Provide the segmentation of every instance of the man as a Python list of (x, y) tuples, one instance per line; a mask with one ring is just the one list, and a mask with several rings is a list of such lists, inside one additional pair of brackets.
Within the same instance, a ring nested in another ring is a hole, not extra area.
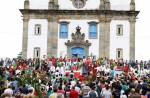
[(8, 94), (12, 96), (13, 95), (13, 91), (11, 87), (9, 85), (8, 88), (4, 90), (4, 94)]
[(79, 94), (78, 93), (75, 89), (75, 87), (72, 87), (72, 90), (70, 92), (70, 98), (78, 98)]
[(131, 95), (130, 93), (128, 98), (141, 98), (141, 94), (140, 96), (139, 91), (138, 89), (133, 89), (132, 87), (131, 91)]
[(101, 98), (112, 98), (112, 94), (109, 88), (109, 86), (106, 86), (106, 90), (102, 91), (101, 94), (103, 97)]
[(95, 86), (94, 86), (90, 89), (92, 90), (88, 93), (88, 97), (91, 98), (98, 98), (98, 95), (95, 89)]
[(57, 98), (58, 97), (57, 88), (55, 88), (54, 87), (53, 92), (50, 96), (49, 98)]

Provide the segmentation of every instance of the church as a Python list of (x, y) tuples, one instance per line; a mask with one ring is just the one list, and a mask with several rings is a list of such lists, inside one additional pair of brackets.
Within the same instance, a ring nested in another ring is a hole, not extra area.
[(19, 9), (23, 16), (23, 33), (22, 50), (22, 54), (23, 58), (42, 58), (43, 56), (68, 57), (79, 57), (81, 58), (89, 56), (93, 56), (97, 58), (101, 57), (105, 57), (111, 59), (116, 59), (135, 60), (135, 28), (136, 18), (139, 12), (135, 10), (135, 0), (24, 0), (24, 9)]

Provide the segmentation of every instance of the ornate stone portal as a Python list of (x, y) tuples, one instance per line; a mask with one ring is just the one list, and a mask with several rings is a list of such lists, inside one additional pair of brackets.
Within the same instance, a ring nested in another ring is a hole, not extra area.
[(81, 49), (83, 49), (83, 51), (81, 51), (85, 53), (81, 53), (82, 55), (79, 57), (85, 56), (85, 57), (89, 55), (89, 47), (91, 46), (91, 42), (90, 44), (88, 40), (85, 40), (85, 34), (80, 32), (81, 28), (82, 27), (77, 26), (79, 27), (76, 27), (76, 33), (72, 33), (71, 38), (72, 36), (72, 40), (70, 41), (69, 39), (65, 44), (67, 47), (67, 54), (70, 58), (71, 56), (72, 58), (73, 54), (72, 52), (73, 52), (78, 56), (79, 55), (81, 55), (77, 53), (79, 52), (73, 51), (71, 50), (74, 49), (78, 49), (76, 48)]

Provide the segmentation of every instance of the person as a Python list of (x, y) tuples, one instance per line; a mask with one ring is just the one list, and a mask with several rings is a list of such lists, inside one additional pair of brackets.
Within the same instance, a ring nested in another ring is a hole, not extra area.
[(54, 87), (53, 92), (50, 96), (49, 98), (57, 98), (58, 94), (57, 93), (57, 88), (55, 88)]
[(115, 91), (113, 91), (112, 96), (113, 94), (113, 98), (120, 98), (120, 90), (119, 89), (115, 89)]
[(73, 86), (71, 91), (70, 92), (70, 98), (78, 98), (79, 95), (77, 91), (76, 91), (74, 86)]
[(148, 98), (150, 98), (150, 92), (148, 92), (147, 97)]
[(81, 90), (83, 98), (87, 98), (88, 96), (88, 92), (90, 91), (90, 87), (88, 85), (82, 84), (81, 86)]
[(64, 89), (63, 91), (61, 84), (58, 88), (57, 94), (58, 93), (60, 93), (64, 95), (65, 93)]
[(88, 93), (88, 97), (91, 98), (98, 98), (98, 95), (95, 89), (95, 86), (94, 86), (90, 89), (92, 90)]
[(53, 93), (52, 88), (53, 87), (49, 87), (48, 92), (47, 90), (47, 95), (49, 98), (52, 93)]
[(12, 98), (10, 94), (7, 94), (3, 93), (0, 97), (1, 98)]
[(124, 91), (121, 91), (121, 93), (120, 98), (127, 98), (127, 96)]
[(4, 90), (4, 94), (7, 94), (12, 96), (13, 95), (13, 91), (11, 87), (12, 86), (8, 86), (8, 88)]
[(131, 91), (131, 93), (128, 98), (141, 98), (141, 94), (140, 96), (139, 91), (137, 88), (136, 90), (132, 88)]
[(58, 93), (58, 98), (64, 98), (65, 91), (63, 90), (61, 84), (58, 88), (57, 95)]
[(141, 94), (142, 92), (141, 97), (142, 98), (148, 98), (147, 91), (146, 90), (142, 90)]
[(106, 88), (107, 89), (101, 92), (102, 98), (112, 98), (112, 94), (110, 90), (108, 85), (107, 84)]

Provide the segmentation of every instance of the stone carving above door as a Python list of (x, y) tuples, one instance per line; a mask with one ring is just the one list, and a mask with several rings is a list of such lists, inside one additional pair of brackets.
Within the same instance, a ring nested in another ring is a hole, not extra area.
[(76, 27), (76, 33), (72, 33), (71, 35), (72, 39), (70, 42), (70, 40), (66, 41), (68, 42), (64, 44), (67, 46), (70, 46), (71, 47), (75, 45), (80, 46), (84, 46), (88, 47), (91, 46), (91, 42), (90, 44), (88, 40), (85, 40), (85, 34), (83, 33), (81, 33), (80, 29), (81, 31), (81, 27), (77, 26), (79, 27)]

